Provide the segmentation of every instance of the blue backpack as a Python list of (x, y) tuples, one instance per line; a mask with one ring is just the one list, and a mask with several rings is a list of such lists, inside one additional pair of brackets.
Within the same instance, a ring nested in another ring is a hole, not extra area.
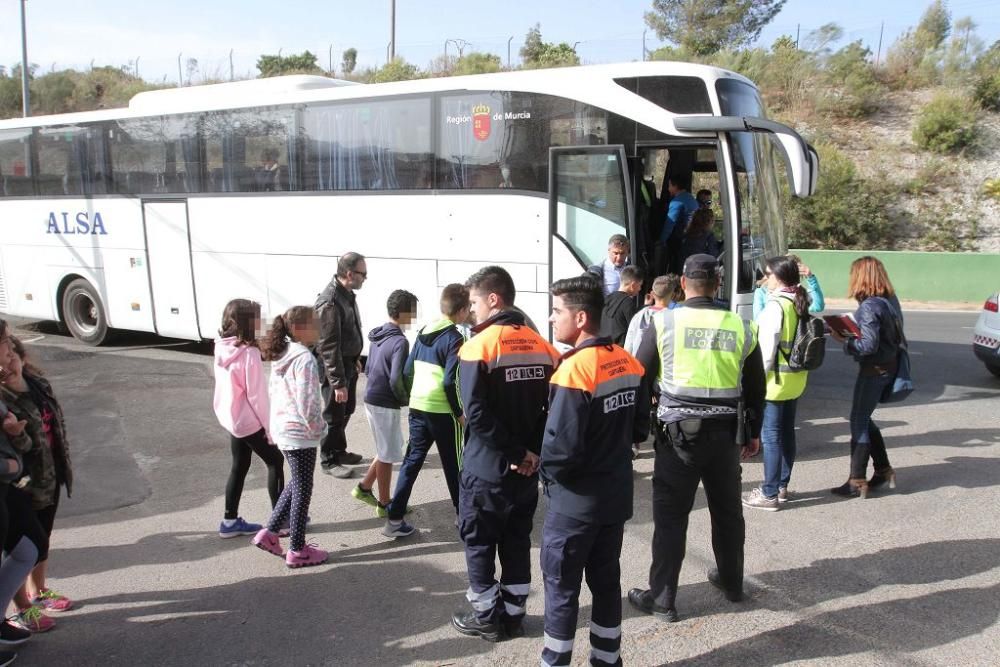
[(901, 318), (887, 299), (880, 297), (885, 302), (893, 316), (893, 321), (896, 331), (898, 344), (897, 359), (897, 368), (892, 382), (885, 387), (880, 398), (880, 403), (894, 403), (904, 401), (915, 389), (911, 374), (911, 366), (908, 351), (908, 344), (903, 329)]

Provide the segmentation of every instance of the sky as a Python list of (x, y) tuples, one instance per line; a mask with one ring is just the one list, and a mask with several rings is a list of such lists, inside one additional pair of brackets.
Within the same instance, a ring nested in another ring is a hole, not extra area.
[[(384, 65), (389, 38), (389, 0), (171, 0), (164, 2), (137, 2), (133, 0), (27, 0), (27, 35), (29, 60), (44, 70), (110, 65), (136, 67), (145, 80), (177, 82), (179, 55), (185, 78), (190, 58), (198, 62), (194, 77), (229, 78), (231, 53), (235, 77), (255, 76), (257, 57), (262, 54), (290, 54), (310, 50), (327, 69), (332, 45), (333, 63), (338, 70), (342, 51), (351, 46), (358, 50), (359, 67)], [(509, 37), (513, 65), (527, 30), (539, 22), (544, 41), (574, 43), (584, 64), (640, 60), (643, 52), (644, 12), (650, 9), (653, 0), (396, 0), (396, 54), (424, 68), (444, 50), (446, 39), (450, 55), (462, 44), (465, 49), (497, 53), (506, 63)], [(842, 44), (860, 39), (875, 53), (884, 21), (883, 55), (897, 36), (916, 23), (930, 0), (789, 0), (773, 22), (761, 33), (759, 44), (769, 45), (782, 34), (805, 36), (822, 25), (833, 21), (845, 29)], [(1000, 38), (1000, 0), (950, 0), (953, 21), (968, 15), (979, 25), (978, 34), (988, 46)], [(20, 0), (0, 0), (0, 63), (9, 67), (20, 62)], [(646, 47), (651, 50), (662, 44), (650, 30), (646, 35)]]

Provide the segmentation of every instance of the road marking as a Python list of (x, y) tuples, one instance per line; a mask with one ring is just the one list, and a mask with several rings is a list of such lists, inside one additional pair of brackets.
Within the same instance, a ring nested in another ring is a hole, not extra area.
[(41, 340), (45, 338), (45, 335), (38, 335), (31, 338), (23, 338), (21, 342), (27, 344), (36, 342)]

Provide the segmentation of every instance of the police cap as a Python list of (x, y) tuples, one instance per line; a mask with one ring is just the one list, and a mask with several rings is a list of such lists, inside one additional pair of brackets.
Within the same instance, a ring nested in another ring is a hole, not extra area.
[(683, 275), (689, 279), (710, 279), (717, 278), (719, 274), (719, 265), (717, 257), (707, 254), (695, 254), (686, 259), (683, 269)]

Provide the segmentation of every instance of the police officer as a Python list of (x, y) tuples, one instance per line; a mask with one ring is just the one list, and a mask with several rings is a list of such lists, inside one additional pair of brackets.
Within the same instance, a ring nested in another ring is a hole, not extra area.
[[(745, 528), (741, 502), (741, 459), (757, 454), (765, 392), (765, 377), (754, 325), (714, 303), (713, 298), (720, 284), (717, 258), (699, 253), (686, 260), (681, 281), (686, 297), (683, 308), (662, 311), (654, 317), (655, 335), (647, 332), (636, 355), (645, 368), (647, 382), (657, 379), (659, 396), (656, 450), (653, 480), (654, 532), (648, 590), (633, 588), (628, 595), (630, 603), (638, 609), (670, 622), (678, 620), (675, 604), (678, 579), (685, 552), (688, 518), (700, 480), (704, 486), (712, 523), (712, 538), (717, 568), (708, 572), (708, 580), (734, 602), (742, 600)], [(750, 420), (746, 443), (737, 444), (739, 403)]]
[[(472, 330), (473, 336), (459, 351), (459, 391), (466, 418), (466, 439), (459, 490), (459, 533), (464, 543), (469, 580), (466, 596), (473, 609), (456, 611), (451, 622), (459, 632), (493, 641), (524, 633), (521, 626), (530, 585), (530, 534), (538, 497), (538, 464), (547, 403), (548, 383), (559, 353), (527, 325), (523, 314), (513, 309), (515, 290), (510, 274), (499, 266), (488, 266), (471, 276), (468, 283), (471, 310), (478, 324)], [(499, 550), (501, 577), (497, 583), (495, 559)]]
[(649, 403), (638, 397), (643, 369), (634, 358), (608, 338), (599, 336), (603, 303), (601, 284), (587, 276), (556, 281), (551, 288), (553, 302), (551, 318), (555, 340), (574, 347), (562, 357), (550, 384), (549, 410), (541, 452), (541, 475), (548, 500), (540, 558), (545, 588), (545, 621), (542, 665), (570, 665), (577, 621), (581, 583), (584, 572), (593, 597), (590, 629), (591, 665), (620, 665), (621, 610), (620, 557), (625, 522), (633, 515), (632, 442), (643, 440), (648, 431), (636, 433), (636, 406)]

